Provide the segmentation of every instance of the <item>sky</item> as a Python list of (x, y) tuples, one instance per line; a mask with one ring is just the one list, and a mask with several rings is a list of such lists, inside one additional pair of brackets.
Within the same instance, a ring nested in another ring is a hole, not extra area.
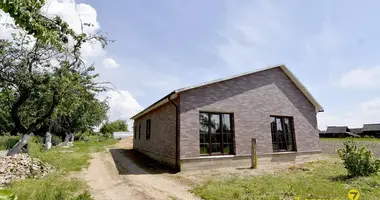
[[(198, 0), (186, 1), (168, 0), (153, 1), (149, 0), (48, 0), (44, 8), (48, 15), (60, 15), (76, 32), (81, 30), (81, 22), (95, 25), (84, 30), (87, 33), (101, 32), (114, 41), (104, 49), (97, 43), (85, 44), (82, 50), (83, 58), (89, 63), (94, 63), (101, 80), (112, 82), (115, 89), (102, 94), (99, 98), (110, 97), (110, 120), (123, 119), (128, 121), (128, 125), (132, 124), (129, 118), (173, 90), (211, 80), (284, 63), (308, 89), (311, 93), (324, 108), (325, 112), (318, 114), (318, 127), (323, 130), (330, 125), (346, 125), (350, 127), (360, 127), (365, 123), (380, 123), (380, 44), (380, 25), (378, 25), (380, 1), (329, 0), (309, 1), (298, 0), (286, 1), (262, 0), (210, 0), (206, 1)], [(0, 30), (0, 38), (7, 38), (12, 31), (2, 26)], [(1, 17), (0, 24), (11, 19)]]

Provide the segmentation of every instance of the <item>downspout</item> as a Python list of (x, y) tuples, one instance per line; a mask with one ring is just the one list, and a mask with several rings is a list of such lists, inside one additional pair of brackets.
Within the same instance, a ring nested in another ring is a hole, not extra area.
[(176, 110), (176, 124), (175, 128), (176, 132), (175, 153), (176, 154), (175, 159), (175, 163), (176, 171), (180, 172), (180, 165), (179, 160), (180, 162), (179, 155), (179, 109), (177, 104), (176, 104), (170, 99), (171, 95), (170, 96), (169, 94), (168, 99), (174, 106)]

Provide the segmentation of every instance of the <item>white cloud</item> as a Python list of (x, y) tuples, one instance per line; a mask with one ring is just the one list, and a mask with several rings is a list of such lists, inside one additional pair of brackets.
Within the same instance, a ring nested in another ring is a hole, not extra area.
[[(77, 4), (75, 0), (47, 0), (42, 10), (48, 16), (52, 17), (57, 15), (61, 17), (75, 32), (79, 33), (83, 32), (87, 34), (95, 34), (99, 30), (100, 26), (97, 17), (97, 13), (94, 8), (87, 4)], [(106, 52), (98, 41), (91, 41), (83, 44), (81, 51), (82, 57), (86, 61), (101, 56), (105, 56)], [(12, 28), (4, 26), (8, 23), (14, 24), (14, 20), (7, 14), (0, 10), (0, 39), (11, 39), (11, 34), (17, 31)], [(81, 26), (85, 23), (89, 23), (93, 26)]]
[(380, 98), (375, 98), (375, 99), (364, 102), (355, 108), (354, 106), (351, 110), (344, 113), (335, 114), (319, 113), (318, 116), (318, 122), (320, 130), (325, 130), (327, 126), (341, 125), (351, 127), (362, 127), (363, 124), (372, 123), (380, 123)]
[(95, 33), (100, 27), (100, 26), (97, 20), (97, 14), (96, 10), (87, 4), (76, 4), (75, 0), (48, 0), (42, 9), (42, 10), (46, 12), (47, 16), (53, 16), (57, 15), (59, 16), (70, 25), (71, 28), (78, 33), (82, 33), (82, 23), (89, 23), (94, 25), (90, 27), (86, 26), (83, 26), (83, 32), (87, 34)]
[(109, 58), (105, 58), (103, 61), (103, 66), (106, 68), (117, 68), (121, 65), (114, 60), (115, 59)]
[[(47, 16), (53, 16), (57, 15), (61, 17), (64, 21), (68, 23), (73, 30), (78, 33), (95, 34), (100, 28), (100, 26), (97, 17), (97, 13), (94, 8), (87, 4), (77, 4), (75, 0), (48, 0), (42, 10), (45, 11)], [(81, 54), (82, 58), (86, 61), (93, 59), (97, 57), (106, 55), (106, 51), (102, 47), (99, 41), (93, 40), (82, 45)], [(82, 24), (88, 23), (93, 26), (86, 26)]]
[(13, 18), (10, 17), (9, 14), (5, 13), (1, 10), (0, 11), (0, 39), (11, 39), (12, 37), (12, 33), (14, 33), (18, 31), (12, 27), (6, 25), (9, 24), (14, 24), (14, 22)]
[(375, 88), (380, 86), (380, 81), (378, 81), (378, 80), (380, 76), (380, 66), (374, 66), (376, 67), (366, 68), (360, 68), (354, 69), (342, 75), (340, 79), (339, 80), (339, 85), (345, 88), (367, 89), (370, 89)]
[(119, 119), (126, 120), (129, 128), (129, 131), (132, 131), (133, 124), (133, 120), (130, 120), (130, 116), (131, 117), (141, 111), (143, 108), (129, 92), (124, 90), (118, 90), (116, 91), (110, 91), (103, 93), (99, 96), (99, 99), (103, 100), (108, 97), (109, 97), (109, 103), (110, 109), (109, 114), (110, 120), (114, 121)]

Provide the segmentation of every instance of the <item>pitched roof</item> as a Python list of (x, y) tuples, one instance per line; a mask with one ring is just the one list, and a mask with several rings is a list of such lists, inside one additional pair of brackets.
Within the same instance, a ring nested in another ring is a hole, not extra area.
[(350, 131), (347, 126), (328, 126), (326, 132), (327, 133), (345, 133), (350, 132)]
[(133, 116), (131, 119), (135, 119), (139, 117), (152, 110), (153, 110), (166, 103), (169, 102), (169, 98), (172, 99), (176, 98), (178, 94), (186, 91), (198, 88), (212, 84), (224, 81), (233, 79), (251, 74), (260, 72), (271, 69), (278, 68), (282, 69), (284, 72), (293, 82), (300, 90), (305, 96), (314, 106), (317, 112), (322, 112), (324, 111), (323, 107), (319, 104), (307, 89), (295, 76), (285, 65), (275, 65), (277, 66), (272, 66), (262, 69), (248, 72), (232, 76), (211, 81), (188, 87), (186, 87), (175, 90), (156, 102), (140, 112)]
[(363, 127), (363, 132), (366, 131), (380, 131), (380, 123), (378, 124), (364, 124)]
[(357, 134), (361, 134), (362, 132), (362, 128), (349, 128), (351, 132), (352, 133)]

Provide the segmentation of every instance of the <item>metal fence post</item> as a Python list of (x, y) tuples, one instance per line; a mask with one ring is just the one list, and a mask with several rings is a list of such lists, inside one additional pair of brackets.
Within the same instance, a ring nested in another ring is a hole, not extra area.
[(256, 138), (252, 138), (251, 147), (251, 168), (256, 169), (258, 164), (257, 158), (256, 143)]

